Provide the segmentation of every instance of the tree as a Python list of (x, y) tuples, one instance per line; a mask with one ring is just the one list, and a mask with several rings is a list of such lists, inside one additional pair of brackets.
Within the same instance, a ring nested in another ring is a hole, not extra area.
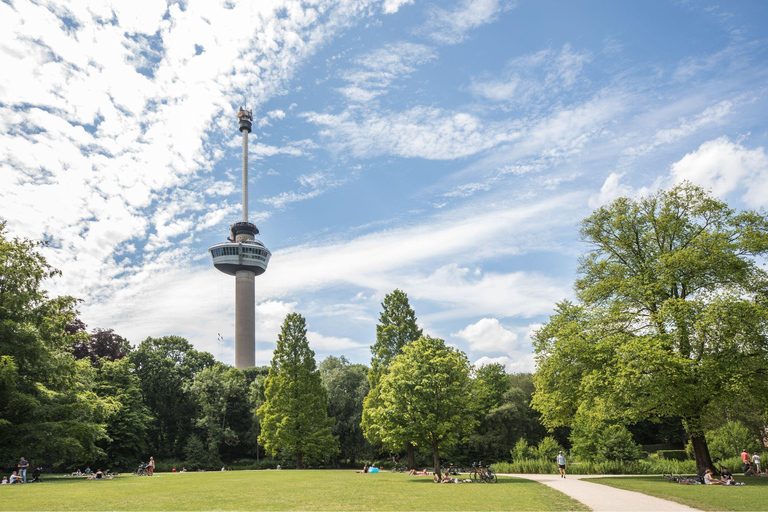
[(127, 358), (114, 360), (104, 359), (96, 370), (95, 391), (98, 396), (114, 404), (115, 410), (106, 420), (106, 431), (107, 437), (98, 443), (105, 453), (101, 461), (103, 467), (110, 467), (114, 469), (126, 469), (132, 466), (146, 454), (149, 430), (153, 418), (142, 400), (139, 378), (135, 373), (135, 369)]
[[(369, 412), (380, 407), (379, 392), (378, 385), (382, 377), (387, 373), (389, 366), (396, 356), (402, 353), (403, 347), (422, 337), (422, 330), (417, 327), (415, 312), (410, 306), (407, 295), (402, 291), (397, 289), (386, 295), (382, 305), (383, 309), (376, 330), (376, 342), (371, 347), (372, 356), (371, 365), (368, 376), (370, 390), (364, 401), (362, 420), (362, 426), (365, 436), (371, 443), (380, 444), (382, 440), (376, 437), (377, 428), (372, 424)], [(415, 465), (414, 448), (410, 442), (406, 442), (409, 468), (413, 469)]]
[[(86, 338), (82, 337), (76, 337), (72, 344), (72, 350), (76, 359), (80, 359), (89, 358), (95, 366), (102, 359), (113, 361), (125, 357), (130, 353), (131, 349), (129, 342), (120, 335), (115, 333), (113, 329), (97, 329), (93, 333)], [(85, 326), (80, 320), (75, 321), (79, 323), (73, 323), (67, 326), (67, 331), (70, 335), (79, 333), (81, 328), (84, 332)]]
[(176, 336), (166, 336), (159, 338), (148, 338), (140, 343), (136, 350), (130, 354), (129, 359), (136, 369), (136, 375), (139, 377), (143, 400), (154, 418), (150, 433), (150, 448), (155, 456), (168, 457), (181, 456), (193, 427), (190, 418), (196, 415), (196, 404), (188, 392), (184, 389), (185, 384), (192, 381), (196, 373), (216, 363), (211, 353), (196, 351), (186, 339)]
[(473, 414), (470, 377), (471, 366), (465, 354), (459, 350), (446, 346), (443, 340), (426, 336), (405, 346), (382, 378), (380, 384), (380, 406), (370, 411), (371, 423), (369, 428), (376, 428), (376, 435), (386, 446), (393, 448), (401, 446), (407, 442), (412, 442), (432, 454), (436, 474), (440, 474), (440, 449), (447, 449), (464, 439), (473, 429), (476, 422)]
[(27, 459), (34, 464), (62, 465), (72, 461), (98, 457), (104, 453), (96, 444), (106, 436), (104, 422), (114, 410), (113, 404), (100, 398), (93, 390), (94, 372), (88, 363), (76, 361), (68, 350), (69, 339), (65, 328), (76, 316), (76, 300), (71, 297), (49, 298), (42, 285), (45, 281), (59, 274), (38, 251), (42, 243), (7, 236), (4, 222), (0, 222), (0, 460), (10, 461), (18, 457), (19, 447), (25, 447)]
[(331, 432), (332, 421), (327, 414), (327, 395), (316, 367), (314, 352), (310, 349), (306, 335), (305, 319), (300, 314), (292, 313), (286, 317), (278, 338), (265, 388), (265, 401), (258, 411), (261, 421), (261, 433), (258, 440), (273, 457), (281, 452), (296, 457), (297, 468), (302, 468), (306, 459), (320, 459), (334, 454), (338, 449), (336, 441)]
[(368, 367), (358, 364), (351, 364), (344, 356), (338, 357), (330, 356), (318, 365), (322, 382), (328, 393), (328, 415), (333, 421), (332, 434), (339, 439), (340, 457), (351, 465), (358, 459), (370, 453), (371, 447), (365, 438), (361, 426), (363, 401), (369, 390), (369, 386), (367, 378)]
[(540, 422), (539, 413), (530, 407), (531, 398), (534, 390), (532, 374), (506, 374), (503, 366), (498, 364), (489, 364), (476, 369), (473, 379), (473, 404), (476, 410), (477, 427), (470, 436), (468, 446), (460, 448), (460, 453), (465, 456), (465, 463), (479, 460), (492, 462), (506, 460), (518, 441), (522, 439), (534, 445), (546, 436), (546, 430)]
[(698, 188), (686, 183), (637, 200), (621, 198), (597, 210), (582, 223), (581, 236), (593, 249), (582, 258), (575, 287), (580, 304), (561, 302), (547, 324), (534, 337), (538, 365), (534, 403), (547, 426), (570, 425), (578, 410), (609, 422), (635, 423), (651, 417), (681, 417), (692, 443), (699, 473), (712, 466), (703, 427), (719, 407), (734, 396), (757, 397), (764, 403), (768, 371), (768, 281), (755, 260), (768, 254), (768, 218), (754, 211), (736, 212)]
[(239, 444), (240, 437), (232, 424), (233, 416), (239, 408), (247, 412), (247, 400), (249, 389), (244, 373), (239, 370), (218, 362), (211, 366), (203, 369), (196, 374), (191, 382), (187, 383), (185, 390), (190, 394), (197, 406), (198, 413), (194, 420), (195, 426), (202, 430), (206, 437), (207, 450), (211, 454), (215, 454), (213, 461), (217, 462), (223, 446), (233, 447)]

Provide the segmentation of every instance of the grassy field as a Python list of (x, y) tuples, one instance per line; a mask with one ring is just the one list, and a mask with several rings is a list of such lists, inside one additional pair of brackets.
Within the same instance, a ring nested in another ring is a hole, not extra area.
[(745, 511), (768, 510), (768, 478), (748, 477), (735, 477), (737, 482), (745, 482), (745, 486), (727, 486), (683, 485), (668, 482), (660, 477), (640, 476), (636, 477), (598, 478), (587, 480), (597, 483), (631, 491), (635, 491), (676, 502), (703, 510)]
[(352, 471), (246, 471), (168, 474), (157, 474), (153, 477), (121, 476), (113, 480), (91, 481), (66, 477), (45, 479), (43, 483), (0, 487), (0, 510), (71, 510), (75, 511), (116, 510), (404, 510), (589, 510), (583, 505), (544, 485), (520, 479), (500, 478), (498, 484), (434, 484), (430, 477), (411, 477), (405, 474), (357, 474)]

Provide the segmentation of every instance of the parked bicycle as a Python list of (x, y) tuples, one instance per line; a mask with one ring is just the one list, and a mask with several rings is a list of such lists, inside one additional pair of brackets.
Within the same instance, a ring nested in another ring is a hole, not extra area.
[(484, 483), (497, 483), (498, 479), (493, 469), (489, 467), (485, 467), (482, 471), (481, 478)]
[(145, 463), (140, 463), (139, 467), (137, 469), (133, 474), (136, 476), (148, 476), (149, 474), (148, 470), (149, 466), (149, 464)]

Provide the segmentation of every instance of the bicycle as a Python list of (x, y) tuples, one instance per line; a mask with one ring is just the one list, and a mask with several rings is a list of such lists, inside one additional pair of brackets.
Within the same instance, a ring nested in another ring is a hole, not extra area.
[(482, 472), (482, 460), (478, 463), (474, 462), (470, 471), (470, 477), (473, 482), (477, 482), (481, 480)]
[(148, 470), (149, 466), (147, 463), (140, 463), (139, 467), (137, 469), (133, 474), (136, 476), (148, 476), (149, 474)]
[(498, 479), (496, 474), (494, 470), (489, 467), (487, 467), (482, 470), (481, 478), (484, 483), (497, 483)]

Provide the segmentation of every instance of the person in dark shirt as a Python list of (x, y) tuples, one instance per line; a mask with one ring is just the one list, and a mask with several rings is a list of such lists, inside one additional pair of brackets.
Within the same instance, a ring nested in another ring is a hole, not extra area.
[(22, 479), (25, 484), (27, 482), (26, 473), (27, 473), (27, 469), (29, 466), (29, 462), (24, 459), (26, 458), (22, 457), (18, 465), (19, 470), (18, 474)]

